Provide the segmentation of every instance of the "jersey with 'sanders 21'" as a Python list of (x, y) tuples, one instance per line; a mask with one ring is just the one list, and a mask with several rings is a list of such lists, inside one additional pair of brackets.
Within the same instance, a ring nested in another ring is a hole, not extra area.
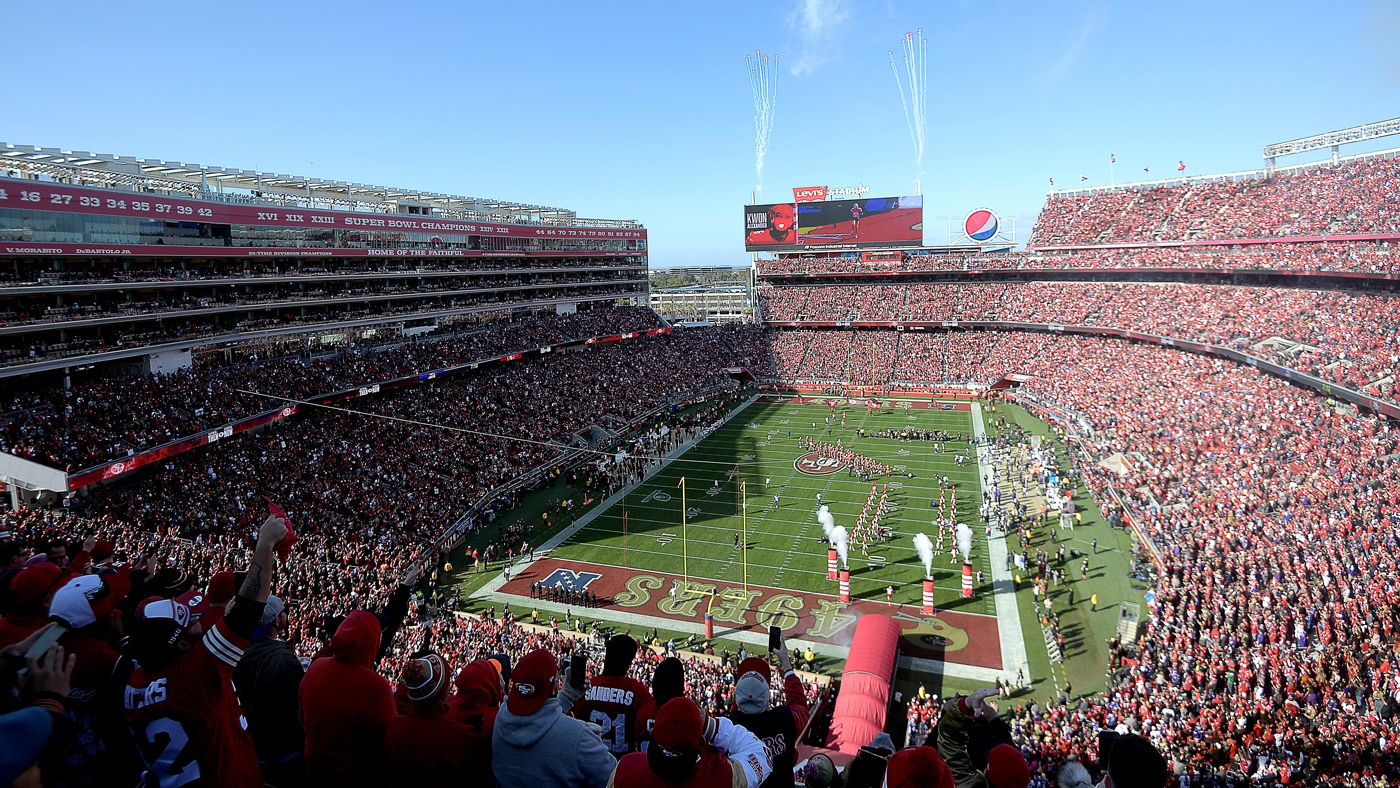
[(579, 719), (597, 724), (602, 728), (602, 740), (616, 757), (638, 750), (637, 719), (642, 708), (653, 703), (648, 686), (634, 678), (599, 675), (591, 678), (589, 688), (574, 706), (572, 714)]

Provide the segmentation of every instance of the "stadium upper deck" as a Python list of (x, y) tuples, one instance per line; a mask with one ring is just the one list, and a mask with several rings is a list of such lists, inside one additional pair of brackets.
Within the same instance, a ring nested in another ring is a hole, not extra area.
[(214, 167), (0, 144), (0, 368), (0, 376), (42, 371), (216, 343), (322, 330), (342, 331), (387, 323), (424, 326), (478, 312), (617, 301), (646, 291), (647, 231), (635, 221), (582, 219), (566, 209)]

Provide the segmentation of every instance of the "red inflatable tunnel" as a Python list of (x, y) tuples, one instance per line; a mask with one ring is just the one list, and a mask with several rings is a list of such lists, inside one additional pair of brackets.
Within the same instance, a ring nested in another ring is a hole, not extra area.
[(865, 615), (858, 620), (841, 681), (826, 746), (852, 755), (884, 730), (898, 652), (900, 625), (889, 617), (882, 615)]

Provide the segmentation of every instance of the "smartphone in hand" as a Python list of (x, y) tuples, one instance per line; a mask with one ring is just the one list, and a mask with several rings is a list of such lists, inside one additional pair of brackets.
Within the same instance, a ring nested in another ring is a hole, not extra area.
[(576, 654), (571, 657), (570, 672), (570, 683), (573, 688), (581, 690), (585, 686), (587, 666), (587, 660), (586, 655)]
[(782, 649), (783, 639), (782, 629), (777, 626), (769, 626), (769, 640), (768, 649), (770, 653), (775, 653)]

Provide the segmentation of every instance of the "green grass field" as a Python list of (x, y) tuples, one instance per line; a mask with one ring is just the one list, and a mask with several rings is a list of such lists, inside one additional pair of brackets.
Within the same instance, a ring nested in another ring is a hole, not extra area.
[[(830, 412), (826, 406), (756, 402), (584, 527), (552, 554), (557, 558), (689, 575), (696, 579), (738, 584), (746, 577), (749, 584), (832, 594), (836, 584), (826, 579), (827, 553), (817, 515), (816, 497), (820, 492), (838, 524), (851, 530), (872, 486), (844, 470), (817, 477), (796, 470), (793, 462), (806, 453), (798, 439), (809, 436), (833, 444), (839, 437), (845, 446), (876, 461), (910, 470), (912, 478), (896, 475), (876, 479), (899, 484), (889, 494), (898, 509), (881, 520), (894, 528), (894, 537), (886, 543), (872, 542), (866, 556), (853, 544), (850, 553), (852, 597), (885, 600), (885, 586), (894, 586), (896, 603), (919, 604), (924, 573), (911, 538), (920, 531), (936, 539), (931, 502), (938, 497), (939, 478), (946, 476), (959, 488), (958, 521), (976, 523), (981, 490), (974, 460), (958, 466), (952, 457), (968, 448), (966, 441), (947, 441), (947, 454), (935, 453), (933, 443), (857, 436), (862, 427), (868, 432), (893, 428), (941, 429), (958, 436), (973, 432), (970, 412), (888, 409), (869, 414), (864, 407), (838, 407), (829, 436), (824, 421)], [(960, 596), (961, 562), (954, 564), (946, 552), (934, 560), (938, 607), (993, 614), (990, 592), (966, 601)], [(692, 512), (682, 541), (680, 478), (686, 477), (686, 506)], [(974, 568), (988, 569), (984, 540), (974, 540)], [(747, 515), (747, 551), (735, 546)], [(741, 512), (739, 482), (747, 488), (747, 512)], [(732, 481), (728, 475), (737, 464), (740, 473)], [(846, 428), (839, 427), (842, 413), (847, 414)], [(991, 591), (989, 578), (979, 592)]]
[[(797, 472), (793, 461), (806, 453), (797, 440), (804, 435), (842, 444), (874, 460), (908, 468), (914, 477), (889, 476), (903, 486), (890, 494), (898, 509), (882, 521), (894, 526), (895, 536), (890, 542), (872, 544), (867, 557), (854, 547), (850, 554), (853, 597), (883, 601), (885, 586), (894, 585), (896, 602), (916, 606), (921, 600), (923, 570), (911, 540), (920, 531), (936, 538), (930, 499), (937, 499), (940, 477), (946, 475), (960, 488), (958, 521), (977, 524), (981, 487), (974, 461), (958, 466), (952, 458), (966, 449), (965, 441), (948, 441), (946, 453), (936, 453), (932, 443), (856, 436), (860, 427), (869, 432), (907, 426), (965, 434), (972, 433), (972, 413), (958, 411), (893, 409), (869, 413), (861, 406), (837, 408), (830, 437), (826, 433), (827, 406), (756, 402), (593, 519), (552, 552), (555, 558), (680, 575), (687, 570), (692, 579), (732, 586), (743, 582), (746, 557), (749, 584), (834, 595), (837, 585), (826, 578), (826, 548), (816, 516), (818, 491), (840, 525), (852, 527), (871, 485), (842, 471), (822, 477)], [(1104, 687), (1105, 641), (1114, 634), (1118, 601), (1141, 601), (1141, 589), (1125, 576), (1132, 541), (1125, 532), (1112, 530), (1081, 489), (1084, 526), (1060, 537), (1088, 552), (1090, 539), (1099, 540), (1089, 579), (1080, 581), (1077, 569), (1069, 574), (1077, 596), (1075, 607), (1060, 613), (1067, 640), (1064, 665), (1051, 666), (1033, 610), (1034, 600), (1028, 581), (1016, 593), (1032, 687), (1017, 699), (1047, 699), (1069, 680), (1078, 696)], [(972, 561), (988, 577), (972, 600), (960, 598), (960, 567), (944, 552), (934, 559), (938, 608), (995, 615), (985, 537), (975, 528)], [(476, 534), (452, 558), (459, 568), (447, 582), (458, 585), (469, 608), (484, 610), (499, 600), (470, 596), (499, 572), (499, 565), (472, 572), (462, 554), (482, 539)], [(895, 687), (909, 694), (922, 684), (933, 692), (971, 691), (981, 682), (901, 669)], [(561, 484), (528, 494), (515, 510), (502, 514), (508, 520), (538, 518), (551, 498), (585, 499), (582, 490)], [(1049, 427), (1017, 406), (1000, 405), (995, 413), (1053, 441)], [(733, 538), (742, 527), (738, 481), (747, 486), (748, 551), (736, 549)], [(694, 511), (681, 542), (679, 480), (686, 477), (686, 507)], [(1055, 550), (1047, 529), (1036, 530), (1032, 547)], [(604, 505), (602, 499), (578, 508), (570, 522)], [(582, 617), (607, 620), (608, 610), (578, 610)], [(661, 636), (684, 640), (687, 631), (660, 627)], [(1096, 612), (1088, 608), (1089, 593), (1098, 593), (1102, 602)], [(840, 660), (823, 659), (824, 670), (839, 671)], [(1070, 584), (1051, 590), (1061, 602)], [(734, 650), (738, 644), (721, 638), (715, 642)], [(729, 472), (738, 464), (740, 476), (730, 481)], [(780, 495), (781, 506), (773, 508), (773, 493)], [(838, 426), (844, 411), (847, 427)]]

